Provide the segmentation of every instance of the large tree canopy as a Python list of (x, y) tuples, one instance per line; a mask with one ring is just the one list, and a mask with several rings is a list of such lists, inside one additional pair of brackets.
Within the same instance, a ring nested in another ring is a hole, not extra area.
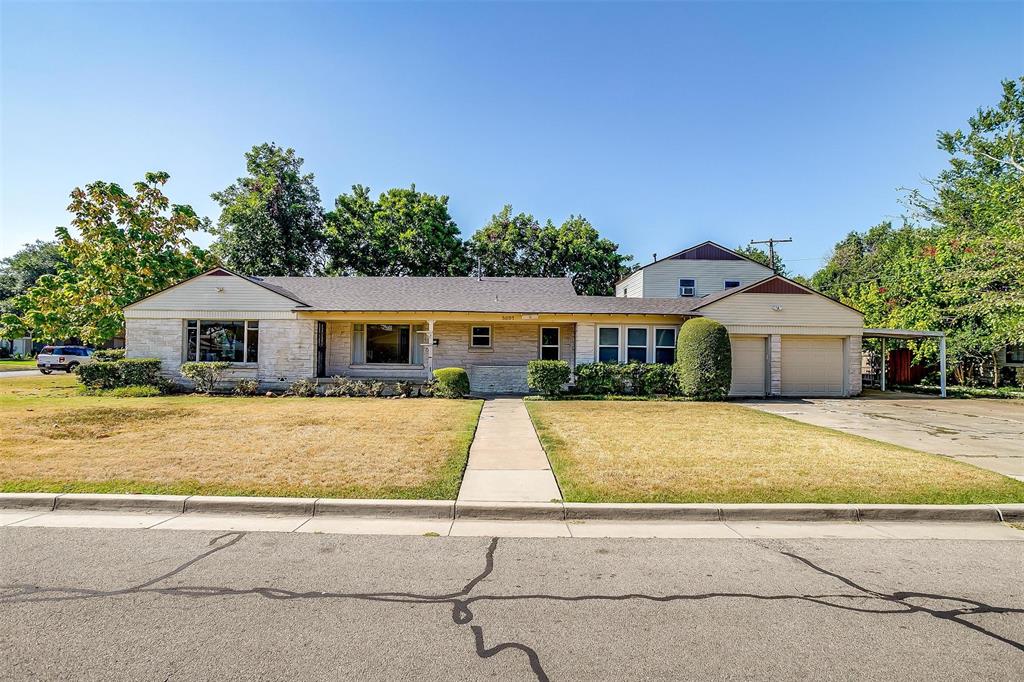
[[(769, 252), (755, 245), (747, 245), (745, 246), (739, 246), (734, 249), (736, 252), (767, 267), (772, 268), (771, 256)], [(776, 250), (774, 269), (777, 274), (784, 276), (788, 276), (788, 270), (784, 263), (780, 254)]]
[(144, 182), (134, 183), (135, 194), (129, 194), (116, 184), (99, 181), (73, 191), (68, 209), (74, 216), (71, 223), (78, 236), (66, 227), (56, 227), (62, 261), (56, 273), (41, 276), (34, 286), (13, 300), (16, 313), (5, 314), (0, 322), (5, 336), (31, 334), (44, 341), (59, 341), (72, 337), (93, 343), (99, 343), (119, 334), (123, 328), (123, 306), (202, 271), (212, 263), (207, 254), (189, 241), (186, 233), (202, 228), (204, 223), (189, 206), (171, 204), (160, 189), (170, 177), (165, 172), (146, 173)]
[(334, 211), (327, 214), (326, 220), (328, 263), (328, 273), (338, 275), (390, 276), (459, 276), (469, 274), (470, 268), (465, 246), (461, 239), (459, 229), (448, 212), (448, 198), (417, 191), (416, 187), (388, 189), (373, 200), (369, 186), (354, 185), (351, 194), (342, 194), (337, 197)]
[(55, 241), (46, 242), (39, 240), (26, 245), (13, 255), (0, 260), (0, 312), (15, 312), (12, 299), (26, 292), (44, 275), (55, 274), (64, 262), (60, 252), (59, 244)]
[[(1024, 343), (1024, 121), (1024, 78), (1003, 83), (1003, 94), (998, 106), (980, 109), (969, 121), (969, 129), (938, 133), (938, 146), (949, 154), (949, 165), (929, 183), (930, 191), (912, 190), (905, 197), (912, 214), (901, 228), (885, 222), (863, 233), (853, 232), (836, 245), (828, 263), (813, 276), (813, 285), (865, 311), (868, 326), (941, 329), (948, 332), (950, 353), (957, 379), (968, 381), (993, 362), (993, 354), (1007, 344)], [(928, 343), (918, 349), (921, 355), (931, 355), (935, 350)]]
[(228, 266), (244, 274), (257, 275), (295, 276), (317, 274), (322, 270), (323, 216), (319, 193), (312, 174), (302, 174), (303, 159), (295, 155), (294, 149), (285, 149), (271, 143), (254, 146), (245, 156), (248, 175), (240, 178), (224, 190), (210, 195), (223, 208), (217, 224), (211, 231), (217, 238), (211, 249)]
[(581, 216), (571, 216), (560, 226), (555, 226), (550, 220), (542, 227), (532, 215), (523, 213), (513, 214), (512, 206), (506, 205), (470, 238), (470, 254), (478, 259), (484, 275), (500, 276), (570, 277), (578, 294), (588, 295), (612, 295), (616, 282), (629, 271), (628, 264), (633, 257), (618, 253), (618, 245), (601, 236), (588, 220)]

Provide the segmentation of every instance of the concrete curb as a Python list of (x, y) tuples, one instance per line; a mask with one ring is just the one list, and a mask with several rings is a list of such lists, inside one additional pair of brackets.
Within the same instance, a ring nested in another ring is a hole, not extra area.
[(448, 500), (391, 500), (164, 495), (24, 493), (0, 493), (0, 510), (198, 513), (355, 517), (403, 519), (467, 519), (529, 521), (552, 520), (719, 522), (739, 521), (756, 522), (846, 522), (869, 521), (909, 522), (1024, 522), (1024, 504), (952, 505), (840, 504), (665, 504), (518, 502), (459, 502)]
[(385, 500), (363, 499), (318, 499), (313, 512), (313, 516), (343, 516), (424, 519), (454, 519), (455, 502), (442, 500)]
[(565, 520), (565, 511), (562, 503), (554, 502), (456, 502), (455, 507), (455, 519), (535, 521), (540, 520)]
[(312, 516), (316, 498), (235, 497), (229, 496), (191, 496), (184, 500), (184, 512), (189, 513), (239, 513)]

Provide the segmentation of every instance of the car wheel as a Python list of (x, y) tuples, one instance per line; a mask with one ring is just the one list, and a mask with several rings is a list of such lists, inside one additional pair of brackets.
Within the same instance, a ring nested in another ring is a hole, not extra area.
[(48, 369), (41, 369), (39, 370), (42, 374), (47, 375), (48, 375), (52, 374), (52, 370)]
[(71, 363), (67, 366), (66, 370), (68, 374), (74, 372), (75, 368), (79, 366), (79, 363)]

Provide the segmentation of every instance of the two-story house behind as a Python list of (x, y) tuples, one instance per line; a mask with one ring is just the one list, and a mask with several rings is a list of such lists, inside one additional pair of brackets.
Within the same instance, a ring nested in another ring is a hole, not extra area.
[(731, 396), (845, 396), (858, 394), (861, 389), (860, 361), (863, 320), (861, 313), (804, 285), (774, 274), (771, 269), (731, 250), (709, 241), (657, 260), (636, 270), (616, 285), (616, 296), (630, 298), (691, 300), (693, 313), (717, 320), (727, 327), (732, 343), (733, 378)]

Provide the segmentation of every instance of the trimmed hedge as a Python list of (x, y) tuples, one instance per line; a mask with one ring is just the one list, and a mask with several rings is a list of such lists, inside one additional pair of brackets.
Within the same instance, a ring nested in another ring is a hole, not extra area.
[(462, 398), (470, 392), (470, 384), (468, 375), (465, 369), (452, 367), (434, 370), (433, 374), (435, 381), (431, 391), (435, 397), (453, 399)]
[(106, 349), (94, 351), (93, 356), (97, 361), (113, 361), (125, 359), (126, 349), (122, 348), (118, 349)]
[(683, 324), (678, 334), (676, 364), (680, 395), (701, 400), (723, 400), (728, 394), (731, 382), (731, 344), (727, 330), (722, 324), (707, 318), (692, 318)]
[(675, 366), (658, 363), (646, 363), (632, 362), (627, 364), (605, 363), (582, 364), (577, 366), (574, 393), (586, 395), (631, 395), (635, 396), (666, 395), (675, 395), (679, 392)]
[(577, 365), (575, 375), (575, 392), (584, 394), (603, 395), (621, 395), (626, 393), (626, 384), (623, 368), (626, 366), (615, 363), (589, 363)]
[(161, 386), (163, 382), (159, 375), (160, 360), (153, 358), (133, 358), (96, 362), (79, 365), (75, 371), (84, 386), (91, 389), (107, 389), (122, 388), (130, 386)]
[(530, 360), (527, 366), (527, 384), (530, 389), (548, 395), (557, 395), (562, 392), (564, 386), (570, 381), (571, 373), (569, 362), (562, 360)]

